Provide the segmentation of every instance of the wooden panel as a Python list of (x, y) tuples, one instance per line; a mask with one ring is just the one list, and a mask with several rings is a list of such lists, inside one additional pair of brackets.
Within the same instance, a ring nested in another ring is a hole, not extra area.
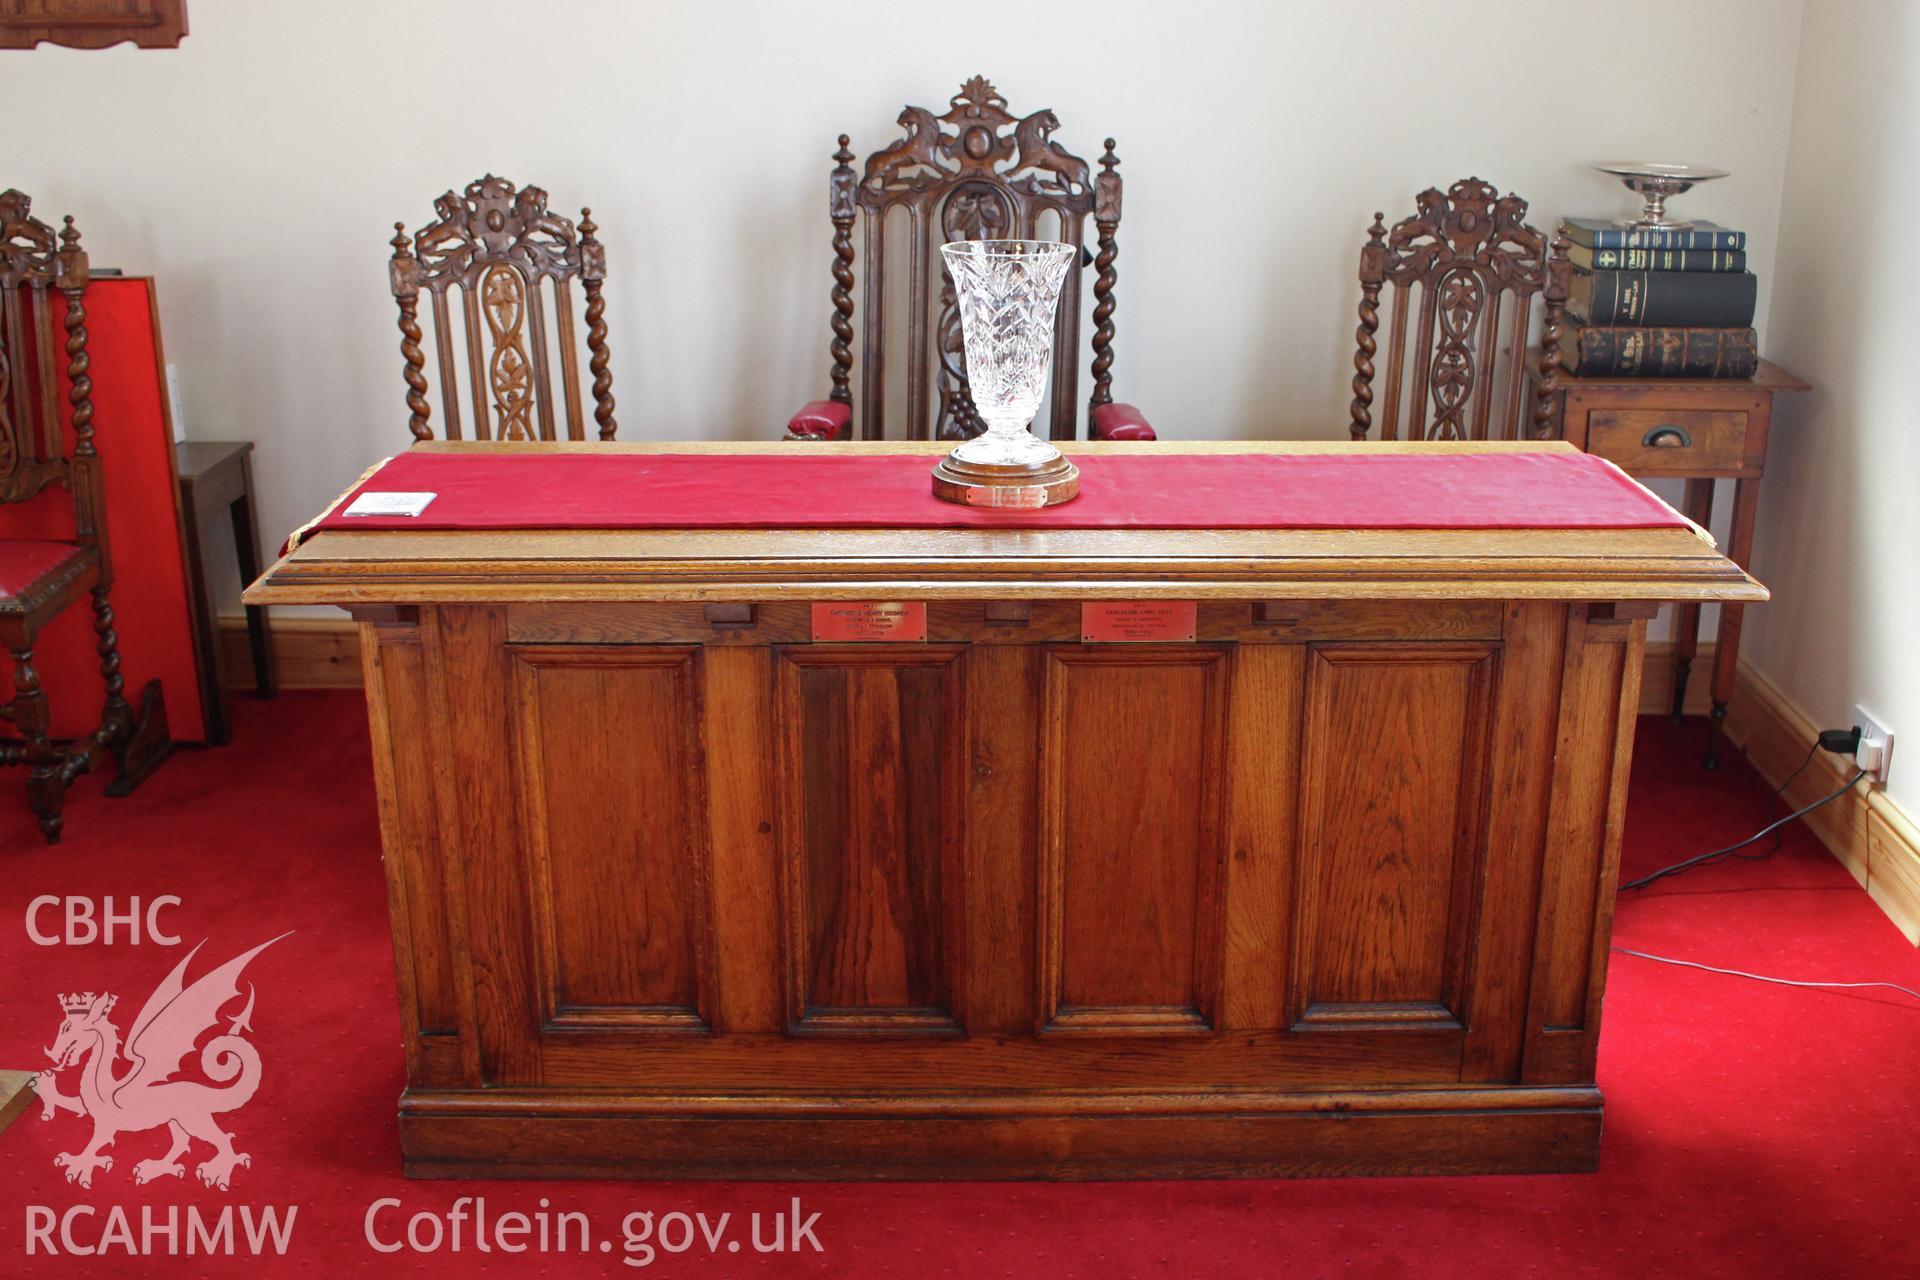
[[(1333, 640), (1444, 639), (1498, 639), (1502, 628), (1502, 605), (1492, 601), (1432, 601), (1413, 611), (1398, 603), (1361, 600), (1279, 600), (1253, 602), (1250, 623), (1235, 639), (1264, 639), (1298, 643)], [(1224, 602), (1214, 602), (1202, 607), (1202, 637), (1209, 636), (1212, 613), (1232, 608)]]
[(1220, 975), (1222, 823), (1228, 648), (1198, 646), (1120, 648), (1049, 648), (1045, 679), (1041, 806), (1044, 829), (1038, 900), (1041, 931), (1038, 1021), (1046, 1031), (1144, 1032), (1205, 1031), (1215, 1026)]
[(1588, 416), (1588, 450), (1613, 461), (1634, 474), (1698, 474), (1711, 471), (1738, 471), (1744, 463), (1748, 414), (1744, 411), (1658, 408), (1594, 409)]
[(725, 622), (718, 625), (701, 602), (639, 606), (623, 603), (516, 604), (509, 609), (509, 633), (514, 642), (561, 644), (700, 644), (712, 646), (760, 646), (807, 641), (809, 633), (808, 604), (799, 602), (754, 605), (747, 625)]
[(776, 675), (783, 789), (781, 820), (789, 1021), (796, 1032), (953, 1033), (960, 1027), (963, 888), (960, 875), (966, 757), (963, 648), (914, 646), (798, 647), (780, 650)]
[(1547, 853), (1540, 891), (1522, 1078), (1530, 1082), (1593, 1079), (1622, 830), (1627, 775), (1636, 713), (1644, 621), (1590, 618), (1584, 605), (1568, 608), (1560, 705), (1547, 832)]
[(513, 687), (506, 650), (503, 609), (484, 606), (448, 606), (420, 611), (421, 645), (426, 657), (431, 723), (436, 738), (434, 798), (443, 847), (462, 854), (449, 860), (450, 907), (462, 920), (455, 928), (467, 936), (462, 997), (470, 1004), (470, 1048), (464, 1062), (468, 1084), (538, 1084), (541, 1078), (537, 994), (522, 826), (515, 802), (512, 759)]
[(696, 647), (514, 647), (519, 716), (517, 743), (522, 804), (527, 820), (545, 1026), (704, 1031), (711, 1019), (711, 904), (703, 755), (700, 740), (700, 652)]
[(1228, 857), (1225, 878), (1225, 935), (1221, 1025), (1228, 1030), (1273, 1030), (1288, 1025), (1286, 1002), (1294, 864), (1297, 843), (1297, 775), (1307, 649), (1301, 645), (1244, 645), (1236, 651), (1230, 700), (1229, 739)]
[[(1276, 600), (1252, 602), (1208, 601), (1200, 606), (1199, 634), (1203, 640), (1290, 644), (1339, 639), (1497, 639), (1504, 608), (1494, 601), (1434, 601), (1413, 615), (1396, 602)], [(698, 643), (713, 647), (757, 647), (807, 641), (808, 605), (801, 602), (755, 604), (747, 625), (716, 625), (705, 610), (713, 606), (691, 603), (638, 606), (632, 603), (525, 604), (508, 607), (509, 639), (518, 643)], [(936, 641), (1026, 645), (1049, 641), (1070, 642), (1078, 636), (1079, 606), (1067, 601), (933, 601), (929, 606), (929, 639)], [(281, 688), (361, 687), (358, 628), (346, 619), (275, 619), (270, 639)], [(222, 666), (233, 688), (252, 689), (253, 681), (248, 635), (243, 617), (218, 619)], [(1695, 686), (1703, 699), (1707, 687)]]
[(716, 975), (719, 999), (716, 1028), (724, 1033), (773, 1032), (786, 1027), (780, 921), (771, 665), (766, 650), (714, 646), (703, 653), (706, 682), (703, 700), (708, 764), (709, 812), (713, 866)]
[(1326, 1093), (1274, 1092), (1007, 1096), (1003, 1093), (925, 1098), (916, 1104), (889, 1097), (885, 1123), (850, 1122), (840, 1098), (774, 1106), (763, 1100), (610, 1098), (559, 1113), (537, 1109), (524, 1095), (410, 1096), (402, 1100), (401, 1137), (410, 1177), (737, 1179), (1097, 1179), (1591, 1172), (1598, 1164), (1601, 1122), (1600, 1092), (1593, 1088), (1470, 1090), (1457, 1088)]
[[(810, 640), (809, 604), (777, 601), (726, 606), (695, 602), (637, 605), (630, 603), (515, 604), (509, 608), (509, 637), (520, 643), (694, 643), (716, 646), (790, 644)], [(1254, 601), (1203, 601), (1198, 608), (1197, 637), (1204, 641), (1299, 643), (1335, 639), (1495, 639), (1501, 634), (1502, 606), (1492, 601), (1434, 601), (1415, 614), (1396, 603), (1358, 600), (1282, 600)], [(937, 642), (1012, 643), (1072, 642), (1081, 638), (1082, 606), (1071, 601), (935, 600), (927, 608), (928, 639)], [(715, 608), (746, 612), (745, 621), (716, 621)]]
[(1034, 1025), (1035, 895), (1040, 824), (1037, 786), (1041, 697), (1039, 688), (1040, 650), (1035, 646), (977, 645), (967, 656), (970, 764), (965, 857), (966, 881), (968, 1028), (973, 1036), (1030, 1034)]
[(1315, 647), (1309, 659), (1306, 721), (1302, 739), (1302, 840), (1294, 947), (1293, 1009), (1300, 1025), (1458, 1025), (1470, 912), (1483, 839), (1483, 803), (1494, 645), (1385, 643)]
[(1564, 606), (1547, 603), (1510, 604), (1492, 720), (1487, 848), (1476, 911), (1477, 927), (1466, 1006), (1469, 1029), (1462, 1064), (1462, 1077), (1471, 1080), (1516, 1080), (1520, 1073), (1538, 890), (1546, 844), (1567, 612)]
[(1184, 1025), (1153, 1033), (1134, 1023), (1097, 1035), (1084, 1028), (1036, 1033), (1030, 1024), (1017, 1035), (981, 1035), (970, 1022), (965, 1036), (909, 1029), (892, 1036), (821, 1033), (711, 1036), (607, 1033), (551, 1035), (543, 1046), (546, 1086), (556, 1088), (659, 1090), (690, 1099), (722, 1093), (887, 1098), (930, 1093), (1031, 1089), (1099, 1091), (1157, 1089), (1202, 1093), (1261, 1088), (1338, 1089), (1459, 1084), (1460, 1034), (1457, 1028), (1418, 1026), (1383, 1036), (1378, 1030), (1341, 1028), (1206, 1035)]
[[(459, 1029), (455, 965), (443, 877), (444, 863), (434, 802), (432, 753), (424, 748), (430, 722), (425, 660), (415, 627), (366, 627), (372, 693), (368, 700), (376, 774), (385, 784), (379, 787), (381, 829), (395, 937), (395, 959), (404, 1017), (419, 1034), (452, 1033)], [(418, 1062), (409, 1062), (409, 1080), (421, 1081)]]

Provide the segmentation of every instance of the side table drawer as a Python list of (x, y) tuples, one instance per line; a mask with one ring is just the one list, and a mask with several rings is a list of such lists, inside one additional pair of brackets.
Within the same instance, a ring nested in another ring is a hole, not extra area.
[(1595, 409), (1588, 414), (1587, 451), (1611, 460), (1633, 474), (1698, 474), (1705, 471), (1736, 471), (1744, 467), (1748, 414), (1741, 410)]

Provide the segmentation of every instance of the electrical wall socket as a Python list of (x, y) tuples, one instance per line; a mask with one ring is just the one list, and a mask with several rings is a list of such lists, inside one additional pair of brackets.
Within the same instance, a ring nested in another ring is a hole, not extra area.
[(1893, 731), (1864, 707), (1856, 704), (1853, 709), (1851, 724), (1860, 728), (1861, 736), (1855, 755), (1856, 767), (1866, 771), (1868, 780), (1878, 783), (1886, 783), (1893, 744)]

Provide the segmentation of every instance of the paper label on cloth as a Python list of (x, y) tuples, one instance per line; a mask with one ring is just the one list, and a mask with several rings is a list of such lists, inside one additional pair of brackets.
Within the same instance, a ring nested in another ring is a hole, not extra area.
[(422, 514), (438, 494), (431, 492), (415, 492), (394, 491), (390, 492), (362, 492), (342, 511), (344, 516), (416, 517)]
[(926, 606), (924, 602), (814, 602), (811, 606), (811, 628), (813, 641), (894, 642), (924, 642), (927, 638)]
[(1089, 643), (1102, 642), (1134, 643), (1155, 642), (1193, 642), (1197, 634), (1197, 603), (1193, 601), (1099, 601), (1082, 603), (1082, 640)]

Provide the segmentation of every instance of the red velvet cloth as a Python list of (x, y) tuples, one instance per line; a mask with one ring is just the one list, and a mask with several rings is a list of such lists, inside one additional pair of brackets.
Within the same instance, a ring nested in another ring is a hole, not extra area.
[(1119, 441), (1150, 441), (1158, 438), (1141, 410), (1129, 403), (1111, 402), (1094, 407), (1091, 411), (1089, 421), (1091, 433), (1097, 439)]
[(1673, 510), (1603, 459), (1576, 453), (1494, 453), (1415, 456), (1367, 450), (1340, 453), (1081, 455), (1081, 497), (1063, 506), (1038, 510), (966, 508), (936, 500), (928, 488), (933, 456), (820, 454), (797, 451), (750, 455), (601, 453), (531, 454), (408, 452), (389, 461), (354, 492), (425, 491), (439, 495), (419, 517), (348, 517), (344, 502), (319, 523), (322, 529), (827, 528), (966, 527), (1055, 528), (1396, 528), (1525, 529), (1671, 527), (1685, 524)]
[(851, 418), (851, 411), (849, 405), (833, 400), (816, 400), (805, 405), (789, 420), (788, 431), (791, 436), (832, 440), (846, 438)]
[(54, 570), (68, 559), (84, 553), (76, 544), (51, 541), (0, 539), (0, 596), (19, 597), (34, 583)]

